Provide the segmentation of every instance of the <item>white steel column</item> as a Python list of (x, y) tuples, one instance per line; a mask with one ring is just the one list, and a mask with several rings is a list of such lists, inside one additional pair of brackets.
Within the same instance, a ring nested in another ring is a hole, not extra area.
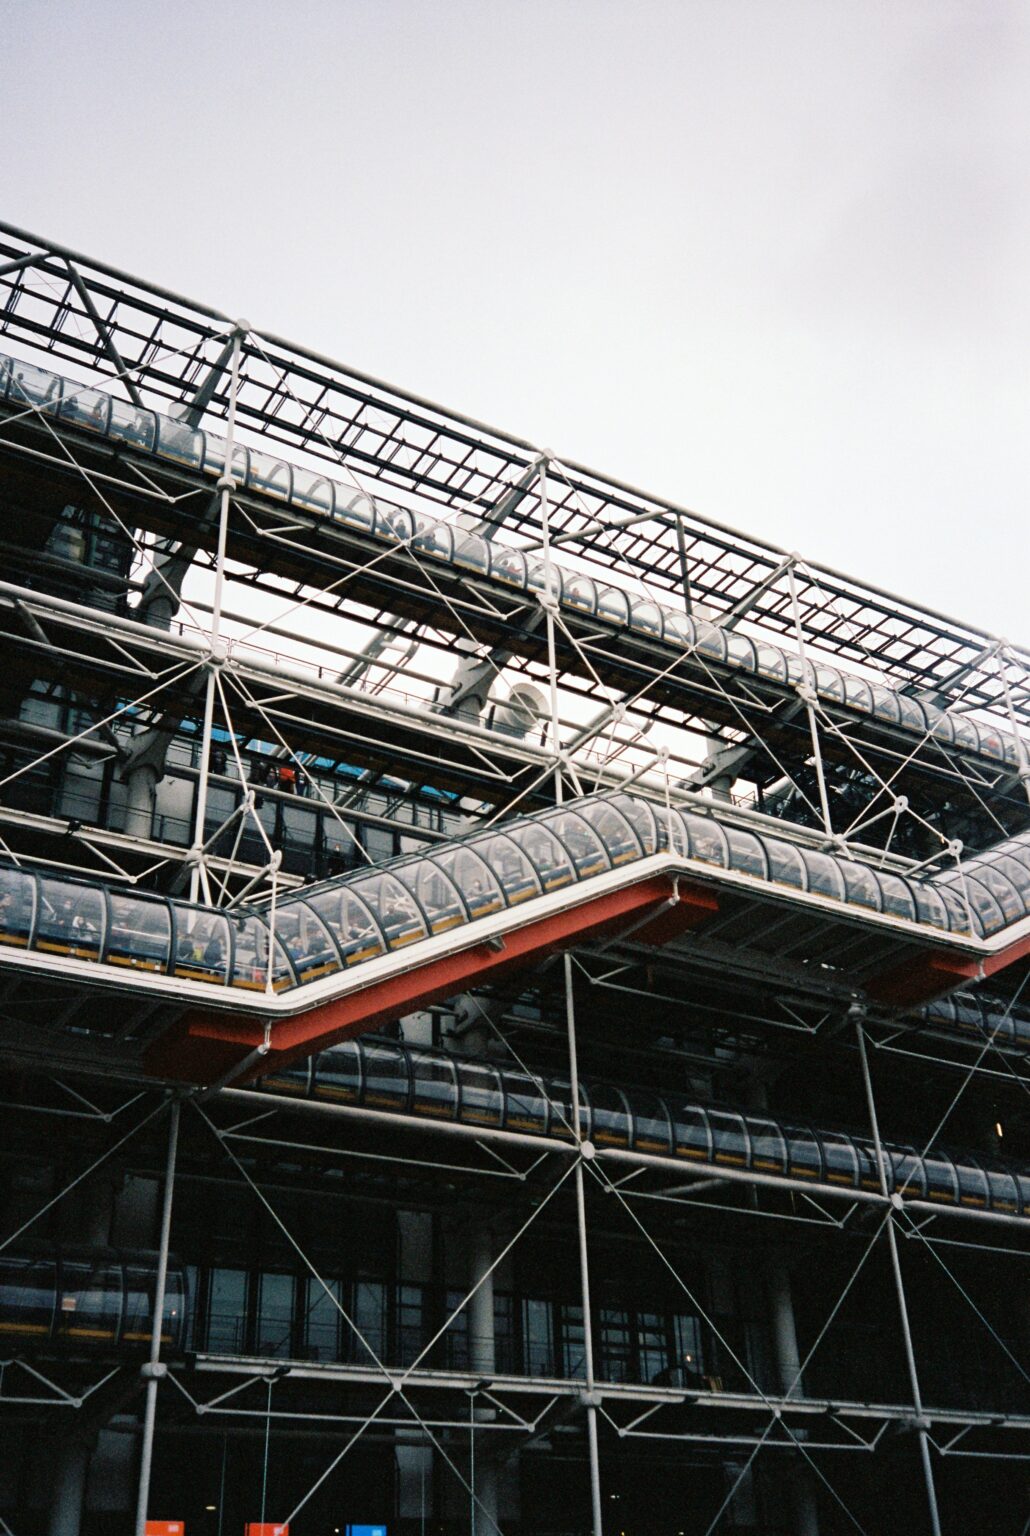
[(556, 804), (561, 804), (563, 799), (563, 786), (561, 768), (557, 674), (554, 615), (556, 602), (550, 540), (547, 477), (547, 456), (543, 455), (539, 467), (539, 495), (542, 535), (541, 546), (543, 557), (545, 591), (540, 597), (545, 613), (545, 619), (549, 682), (551, 747), (555, 757), (554, 780)]
[(201, 731), (197, 794), (193, 843), (191, 849), (190, 900), (195, 903), (200, 895), (210, 763), (210, 746), (217, 670), (223, 659), (220, 635), (224, 586), (227, 531), (231, 495), (236, 488), (232, 467), (242, 337), (248, 327), (241, 321), (234, 332), (232, 356), (225, 456), (222, 473), (217, 483), (220, 505), (214, 588), (209, 636), (210, 654), (208, 659), (203, 720)]
[(135, 1536), (145, 1536), (149, 1496), (158, 1385), (167, 1368), (160, 1361), (161, 1338), (163, 1327), (172, 1207), (180, 1114), (180, 1104), (177, 1100), (171, 1105), (158, 1259), (148, 1363), (142, 1368), (146, 1381), (146, 1395), (141, 1447), (140, 1470), (135, 1527)]
[(563, 956), (569, 1055), (572, 1124), (579, 1152), (574, 1172), (580, 1269), (585, 1367), (585, 1401), (592, 1504), (592, 1536), (603, 1536), (597, 1417), (598, 1395), (595, 1378), (583, 1162), (594, 1157), (593, 1144), (582, 1139), (572, 962), (567, 950)]
[[(496, 1370), (494, 1295), (494, 1240), (489, 1227), (481, 1224), (474, 1233), (471, 1242), (469, 1284), (472, 1292), (468, 1315), (470, 1368), (483, 1380), (492, 1380)], [(473, 1460), (474, 1472), (470, 1479), (478, 1505), (472, 1504), (473, 1531), (479, 1536), (499, 1536), (498, 1469), (494, 1444), (495, 1437), (487, 1434), (485, 1451), (481, 1441), (479, 1456)], [(496, 1417), (495, 1410), (476, 1406), (470, 1434), (474, 1436), (474, 1423), (491, 1423)]]
[(867, 1054), (865, 1034), (861, 1008), (851, 1010), (854, 1018), (863, 1078), (876, 1154), (882, 1193), (893, 1202), (886, 1221), (888, 1241), (914, 1409), (929, 1510), (932, 1536), (941, 1536), (941, 1530), (933, 1470), (912, 1339), (894, 1221), (894, 1211), (902, 1205), (900, 1194), (889, 1195), (884, 1152), (882, 1146)]

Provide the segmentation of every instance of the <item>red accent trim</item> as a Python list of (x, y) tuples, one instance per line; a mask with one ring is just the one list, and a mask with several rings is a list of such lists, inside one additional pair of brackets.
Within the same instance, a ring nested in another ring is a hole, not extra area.
[[(655, 921), (633, 932), (647, 943), (658, 943), (707, 919), (718, 907), (717, 899), (708, 889), (680, 884), (678, 904), (667, 908), (671, 881), (663, 875), (632, 883), (518, 927), (503, 936), (503, 947), (495, 950), (486, 941), (420, 965), (413, 953), (411, 969), (272, 1024), (272, 1051), (246, 1075), (252, 1077), (331, 1044), (374, 1029), (384, 1023), (452, 995), (488, 977), (492, 979), (573, 943), (608, 932), (618, 933), (633, 927), (632, 919), (656, 907)], [(146, 1053), (147, 1070), (183, 1081), (209, 1083), (226, 1073), (262, 1041), (264, 1028), (262, 1019), (211, 1011), (188, 1014)]]
[(982, 973), (985, 977), (992, 975), (1026, 957), (1030, 952), (1030, 934), (983, 961)]
[(893, 1006), (909, 1007), (926, 1003), (953, 990), (964, 982), (975, 980), (982, 974), (979, 960), (953, 957), (938, 950), (916, 953), (909, 960), (882, 973), (866, 984), (866, 990), (870, 997)]

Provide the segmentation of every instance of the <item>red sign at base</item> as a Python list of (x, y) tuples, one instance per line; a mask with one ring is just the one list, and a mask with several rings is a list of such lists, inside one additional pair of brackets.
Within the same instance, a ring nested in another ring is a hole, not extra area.
[(181, 1521), (153, 1521), (147, 1520), (145, 1526), (146, 1536), (185, 1536), (185, 1524)]
[(245, 1528), (245, 1536), (289, 1536), (289, 1525), (284, 1523), (248, 1523)]

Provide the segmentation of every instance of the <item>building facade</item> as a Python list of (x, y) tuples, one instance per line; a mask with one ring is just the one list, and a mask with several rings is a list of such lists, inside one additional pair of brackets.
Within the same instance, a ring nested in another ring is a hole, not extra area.
[(0, 476), (6, 561), (0, 586), (0, 1053), (5, 1124), (0, 1192), (0, 1521), (15, 1536), (89, 1536), (178, 1520), (194, 1536), (286, 1522), (294, 1536), (379, 1525), (395, 1536), (673, 1536), (1026, 1531), (1030, 1510), (1030, 1144), (1028, 1136), (1030, 829), (1027, 650), (731, 529), (40, 238), (0, 225)]

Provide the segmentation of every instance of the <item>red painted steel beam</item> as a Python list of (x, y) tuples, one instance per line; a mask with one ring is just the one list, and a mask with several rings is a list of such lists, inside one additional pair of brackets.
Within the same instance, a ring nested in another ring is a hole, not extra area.
[[(676, 888), (665, 875), (631, 883), (505, 932), (501, 948), (484, 941), (419, 964), (415, 947), (408, 969), (273, 1023), (270, 1052), (238, 1079), (243, 1081), (343, 1040), (359, 1035), (487, 980), (493, 980), (567, 946), (602, 935), (632, 931), (635, 939), (658, 944), (707, 920), (719, 909), (714, 892), (679, 881)], [(147, 1052), (146, 1065), (155, 1074), (193, 1083), (210, 1083), (230, 1072), (263, 1041), (264, 1025), (262, 1018), (212, 1010), (189, 1013)], [(303, 988), (294, 995), (303, 1003)]]

